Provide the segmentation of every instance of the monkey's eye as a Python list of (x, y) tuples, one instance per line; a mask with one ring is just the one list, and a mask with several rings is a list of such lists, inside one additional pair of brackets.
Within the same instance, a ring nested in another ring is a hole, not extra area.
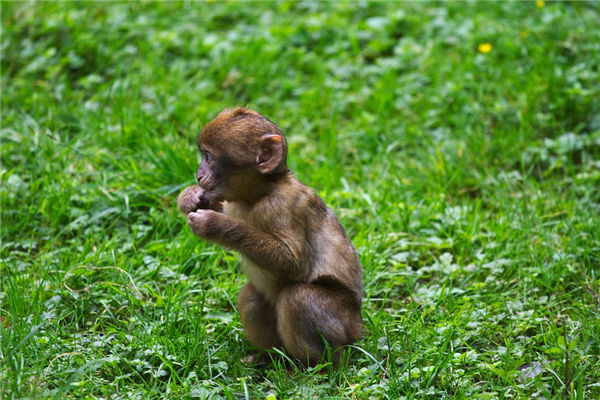
[(205, 151), (201, 154), (203, 154), (203, 157), (207, 162), (210, 161), (211, 158), (210, 153), (209, 153)]

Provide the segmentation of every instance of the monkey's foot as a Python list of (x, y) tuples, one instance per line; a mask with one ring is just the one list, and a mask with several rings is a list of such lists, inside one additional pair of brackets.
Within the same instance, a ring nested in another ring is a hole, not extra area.
[(241, 359), (240, 361), (245, 364), (248, 365), (264, 364), (269, 362), (271, 360), (266, 352), (258, 352), (260, 353), (255, 353), (242, 358)]

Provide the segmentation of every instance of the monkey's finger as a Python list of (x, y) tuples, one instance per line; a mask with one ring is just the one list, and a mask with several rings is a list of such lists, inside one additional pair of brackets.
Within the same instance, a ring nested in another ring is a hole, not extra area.
[(194, 220), (195, 219), (196, 219), (200, 216), (195, 212), (191, 212), (189, 213), (188, 214), (188, 224), (192, 224)]
[(205, 219), (207, 210), (198, 208), (196, 211), (193, 211), (188, 214), (188, 221), (190, 222), (195, 221), (199, 221)]

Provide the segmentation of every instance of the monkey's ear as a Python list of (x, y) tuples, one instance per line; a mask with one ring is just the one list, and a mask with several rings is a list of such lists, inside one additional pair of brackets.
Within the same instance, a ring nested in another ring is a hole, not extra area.
[(283, 158), (284, 150), (283, 138), (279, 135), (266, 135), (261, 138), (261, 145), (260, 152), (256, 159), (257, 169), (261, 174), (268, 174), (274, 171), (280, 164)]

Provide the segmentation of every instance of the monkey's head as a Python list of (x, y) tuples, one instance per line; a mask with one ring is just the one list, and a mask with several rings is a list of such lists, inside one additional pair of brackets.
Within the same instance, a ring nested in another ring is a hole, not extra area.
[(263, 187), (262, 183), (274, 180), (288, 173), (286, 161), (287, 151), (286, 141), (281, 130), (271, 121), (253, 110), (239, 107), (233, 109), (226, 108), (203, 128), (198, 138), (198, 148), (202, 155), (202, 161), (197, 172), (198, 185), (204, 190), (206, 200), (223, 201), (247, 200), (257, 195), (256, 191)]

